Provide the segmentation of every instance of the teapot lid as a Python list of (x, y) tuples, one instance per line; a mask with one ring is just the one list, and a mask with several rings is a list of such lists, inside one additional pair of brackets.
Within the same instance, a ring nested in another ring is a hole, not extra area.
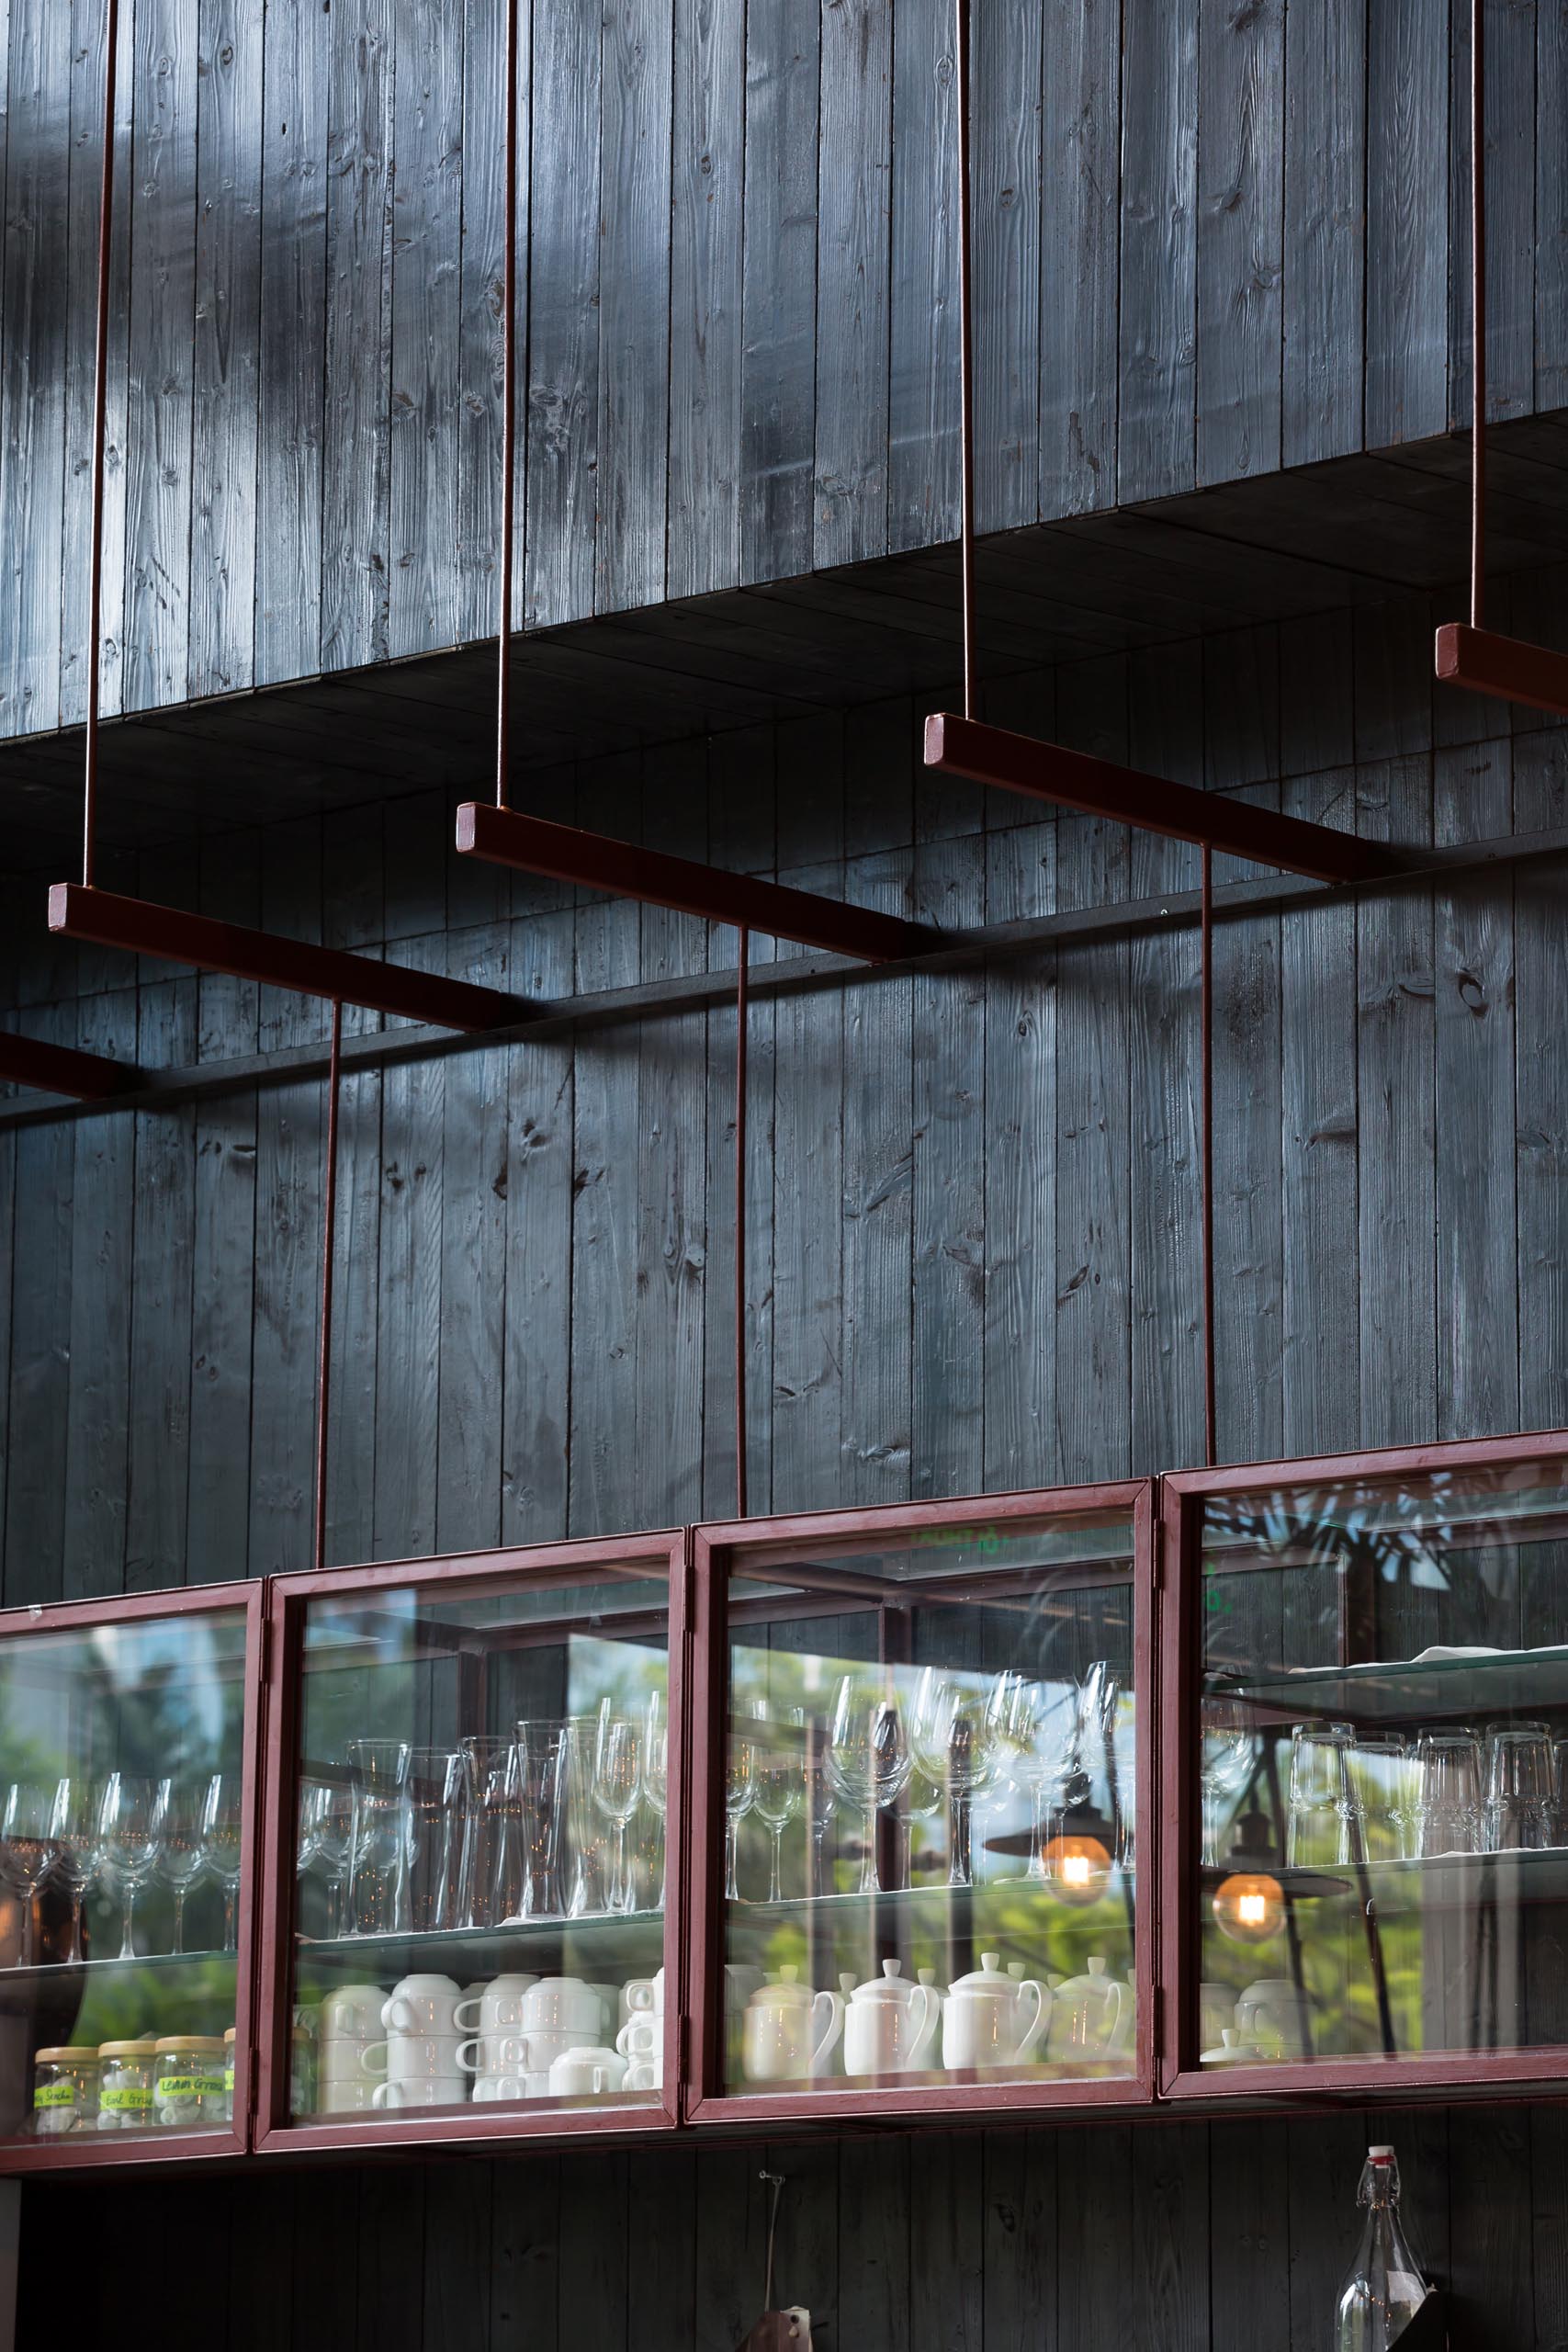
[(1120, 1980), (1108, 1973), (1108, 1961), (1103, 1955), (1094, 1955), (1087, 1959), (1087, 1973), (1072, 1976), (1058, 1987), (1062, 1994), (1067, 1997), (1087, 1993), (1106, 1996), (1113, 1989), (1125, 1990)]
[(901, 1962), (896, 1959), (888, 1959), (882, 1962), (882, 1976), (869, 1980), (855, 1990), (851, 1998), (856, 2002), (866, 2003), (881, 2001), (908, 2001), (917, 1988), (901, 1976)]
[(750, 2005), (765, 2007), (794, 2007), (810, 2004), (816, 1998), (812, 1989), (799, 1983), (799, 1968), (795, 1965), (786, 1965), (776, 1971), (750, 1997)]
[(1020, 1989), (1020, 1982), (1011, 1973), (1003, 1972), (999, 1953), (986, 1952), (981, 1955), (981, 1967), (953, 1981), (951, 1988), (953, 1993), (976, 1989), (999, 1991), (1015, 1996)]

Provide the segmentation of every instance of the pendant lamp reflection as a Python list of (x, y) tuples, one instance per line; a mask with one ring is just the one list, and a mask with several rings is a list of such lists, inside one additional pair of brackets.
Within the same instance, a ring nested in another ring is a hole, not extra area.
[(1216, 1924), (1226, 1939), (1245, 1946), (1267, 1942), (1282, 1929), (1285, 1918), (1285, 1894), (1276, 1873), (1278, 1863), (1267, 1815), (1255, 1809), (1240, 1816), (1235, 1842), (1224, 1866), (1227, 1873), (1213, 1895), (1212, 1910)]

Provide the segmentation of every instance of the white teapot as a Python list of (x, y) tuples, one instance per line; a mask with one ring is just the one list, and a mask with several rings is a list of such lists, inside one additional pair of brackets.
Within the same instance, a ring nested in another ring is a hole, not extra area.
[(1014, 2065), (1033, 2058), (1049, 2027), (1054, 2007), (1054, 1995), (1036, 1979), (1017, 1978), (1002, 1970), (998, 1953), (982, 1953), (981, 1968), (956, 1980), (949, 1989), (942, 2018), (942, 2063), (950, 2069)]
[(847, 2075), (863, 2075), (918, 2070), (932, 2064), (942, 2008), (940, 1996), (931, 1984), (910, 1984), (902, 1978), (898, 1960), (883, 1962), (883, 1974), (853, 1990), (844, 2012), (844, 2066)]
[(1133, 1987), (1107, 1973), (1107, 1960), (1100, 1955), (1089, 1958), (1087, 1973), (1067, 1979), (1055, 1989), (1046, 2054), (1053, 2060), (1075, 2062), (1108, 2060), (1125, 2051), (1131, 2041), (1134, 2014)]
[(742, 2026), (742, 2063), (747, 2078), (751, 2081), (800, 2080), (826, 2072), (829, 2056), (842, 2029), (845, 2008), (840, 1994), (825, 1991), (816, 1993), (798, 1982), (798, 1970), (792, 1966), (784, 1968), (752, 1995), (747, 2005)]
[(1313, 2055), (1312, 2007), (1309, 1998), (1291, 1979), (1257, 1980), (1241, 1994), (1235, 2007), (1235, 2023), (1242, 2040), (1257, 2044), (1262, 2055), (1274, 2061), (1308, 2058)]

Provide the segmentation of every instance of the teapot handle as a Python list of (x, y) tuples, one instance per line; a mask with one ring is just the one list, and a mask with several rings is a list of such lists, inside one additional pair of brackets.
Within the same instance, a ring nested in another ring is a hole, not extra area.
[(908, 2069), (913, 2071), (924, 2065), (930, 2056), (941, 2018), (940, 1997), (931, 1986), (919, 1983), (914, 1989), (914, 1999), (919, 2004), (919, 2022), (911, 2038)]
[(1051, 1991), (1036, 1980), (1023, 1980), (1018, 1989), (1020, 2002), (1027, 1994), (1034, 1996), (1033, 2016), (1018, 2046), (1015, 2058), (1021, 2062), (1032, 2055), (1048, 2028), (1053, 1998)]
[(809, 2072), (814, 2075), (819, 2071), (841, 2033), (844, 2017), (844, 2005), (841, 1995), (824, 1989), (814, 1996), (811, 2018), (814, 2030), (821, 2018), (826, 2018), (826, 2025), (811, 2052)]
[(1111, 2051), (1121, 2051), (1132, 2027), (1132, 2007), (1129, 1988), (1119, 1980), (1113, 1984), (1114, 2001), (1110, 2022), (1105, 2038), (1105, 2047)]

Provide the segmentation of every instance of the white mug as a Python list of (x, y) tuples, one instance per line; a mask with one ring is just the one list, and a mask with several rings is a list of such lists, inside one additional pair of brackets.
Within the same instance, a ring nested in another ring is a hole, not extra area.
[(541, 2071), (532, 2069), (523, 2076), (523, 2098), (531, 2100), (540, 2100), (549, 2098), (550, 2092), (548, 2070)]
[(455, 2062), (461, 2071), (478, 2075), (520, 2075), (528, 2070), (529, 2037), (517, 2033), (498, 2033), (475, 2037), (458, 2043)]
[(584, 2046), (581, 2032), (555, 2031), (551, 2032), (530, 2032), (521, 2038), (526, 2050), (528, 2071), (547, 2073), (556, 2058), (570, 2050)]
[(551, 2064), (548, 2076), (550, 2094), (558, 2097), (601, 2096), (613, 2094), (623, 2086), (626, 2062), (615, 2052), (604, 2047), (576, 2047), (563, 2053)]
[(381, 2009), (381, 2022), (389, 2033), (456, 2036), (455, 2010), (462, 1996), (457, 1983), (444, 1975), (411, 1974), (397, 1985)]
[(457, 2036), (391, 2035), (385, 2043), (367, 2045), (361, 2051), (361, 2063), (366, 2075), (385, 2076), (391, 2081), (403, 2081), (459, 2074)]
[(648, 2058), (660, 2048), (662, 2039), (662, 2022), (650, 2018), (634, 2016), (623, 2024), (615, 2039), (615, 2047), (621, 2054), (629, 2058)]
[(524, 2026), (524, 1999), (539, 1979), (529, 1973), (502, 1974), (486, 1984), (478, 1995), (468, 1995), (457, 2004), (454, 2014), (456, 2026), (463, 2032), (488, 2035), (520, 2032)]
[(468, 2097), (468, 2083), (462, 2075), (454, 2074), (403, 2080), (387, 2080), (377, 2085), (372, 2093), (372, 2106), (376, 2109), (412, 2109), (463, 2103)]
[(319, 2084), (316, 2112), (324, 2115), (364, 2112), (372, 2108), (375, 2086), (366, 2079), (329, 2079)]
[(475, 2078), (471, 2097), (476, 2103), (519, 2100), (530, 2096), (525, 2087), (526, 2077), (523, 2075), (480, 2075)]
[(623, 2025), (635, 2014), (662, 2014), (664, 2003), (664, 1971), (661, 1967), (651, 1979), (629, 1980), (622, 1989), (620, 2001), (621, 2019)]
[(315, 2070), (318, 2083), (362, 2081), (367, 2073), (380, 2074), (382, 2067), (368, 2067), (363, 2063), (367, 2050), (385, 2050), (385, 2042), (368, 2043), (354, 2041), (328, 2043), (318, 2051)]
[(569, 2031), (581, 2045), (585, 2035), (597, 2036), (604, 2026), (603, 2005), (598, 1991), (579, 1978), (551, 1977), (539, 1980), (525, 1996), (522, 2025), (527, 2033)]
[(319, 2041), (323, 2050), (334, 2043), (362, 2042), (378, 2039), (382, 2031), (382, 2009), (388, 1996), (381, 1986), (367, 1984), (340, 1985), (321, 2002), (319, 2018)]
[(612, 2038), (621, 2021), (621, 2000), (622, 1989), (619, 1985), (604, 1983), (595, 1983), (589, 1988), (598, 1996), (601, 2007), (603, 2034), (606, 2041)]
[(662, 2068), (654, 2062), (638, 2062), (629, 2067), (624, 2078), (622, 2088), (627, 2091), (646, 2091), (662, 2087)]

